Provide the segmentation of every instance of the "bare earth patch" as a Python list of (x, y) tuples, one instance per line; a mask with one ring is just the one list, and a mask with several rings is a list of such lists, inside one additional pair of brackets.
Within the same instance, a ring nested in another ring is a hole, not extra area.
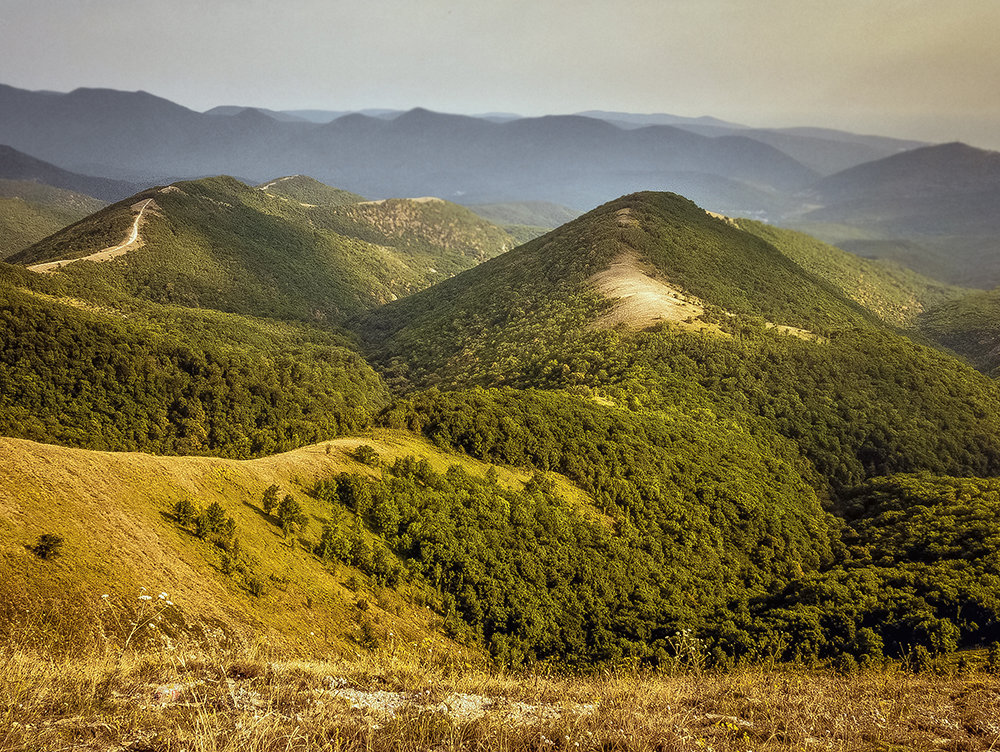
[[(620, 324), (635, 328), (644, 328), (666, 321), (686, 324), (692, 328), (706, 328), (708, 324), (694, 321), (704, 313), (704, 306), (698, 299), (688, 295), (679, 289), (654, 278), (643, 268), (643, 264), (634, 253), (625, 253), (606, 270), (592, 277), (590, 281), (602, 294), (618, 301), (614, 308), (594, 322), (592, 326), (599, 329), (612, 328)], [(619, 220), (629, 221), (625, 216)]]
[(710, 211), (706, 211), (707, 214), (712, 217), (720, 220), (734, 227), (738, 227), (736, 220), (723, 214), (718, 213)]
[[(638, 329), (644, 329), (666, 321), (689, 330), (708, 330), (722, 335), (722, 330), (716, 325), (700, 320), (705, 311), (705, 304), (696, 297), (651, 276), (653, 269), (632, 252), (625, 252), (605, 270), (591, 277), (589, 281), (599, 292), (617, 302), (613, 308), (591, 324), (592, 329), (610, 329), (620, 325)], [(805, 329), (768, 322), (767, 327), (788, 335), (811, 341), (824, 342), (823, 338)], [(619, 224), (632, 222), (625, 209), (619, 212)]]

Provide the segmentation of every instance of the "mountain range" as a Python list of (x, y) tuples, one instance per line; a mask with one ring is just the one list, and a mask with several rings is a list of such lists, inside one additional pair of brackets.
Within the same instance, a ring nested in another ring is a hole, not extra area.
[[(17, 237), (0, 269), (0, 596), (0, 617), (33, 635), (31, 605), (57, 582), (79, 606), (54, 632), (100, 622), (100, 593), (122, 595), (140, 586), (180, 594), (185, 605), (170, 634), (199, 643), (210, 629), (235, 646), (269, 635), (279, 650), (374, 650), (398, 632), (414, 643), (434, 639), (508, 665), (665, 667), (681, 659), (678, 634), (697, 638), (699, 669), (774, 660), (845, 668), (906, 659), (918, 646), (935, 659), (1000, 640), (998, 545), (991, 522), (1000, 511), (1000, 405), (997, 294), (960, 285), (989, 284), (996, 254), (974, 252), (973, 238), (992, 243), (997, 155), (956, 144), (930, 146), (833, 132), (761, 131), (723, 122), (607, 113), (539, 118), (469, 117), (428, 112), (347, 114), (324, 123), (246, 107), (197, 113), (145, 93), (81, 90), (65, 94), (0, 89), (0, 187), (25, 205), (73, 207), (44, 238)], [(68, 190), (87, 173), (101, 176), (110, 204)], [(868, 259), (827, 244), (802, 229), (867, 250)], [(64, 541), (63, 556), (42, 556), (44, 533)], [(797, 231), (741, 215), (787, 218)]]
[[(948, 505), (949, 476), (1000, 475), (1000, 393), (991, 379), (925, 342), (945, 309), (967, 292), (837, 250), (800, 234), (709, 213), (677, 194), (645, 192), (620, 197), (510, 251), (510, 236), (466, 209), (436, 199), (372, 201), (299, 175), (249, 186), (229, 177), (180, 182), (113, 204), (20, 253), (2, 271), (4, 435), (89, 449), (140, 450), (168, 456), (143, 505), (129, 501), (124, 465), (103, 463), (111, 517), (133, 527), (153, 515), (164, 541), (187, 528), (186, 495), (196, 513), (214, 503), (233, 518), (231, 530), (172, 541), (162, 555), (189, 578), (220, 556), (223, 579), (210, 575), (212, 596), (192, 598), (190, 617), (214, 619), (234, 641), (267, 625), (294, 643), (303, 633), (289, 625), (299, 593), (325, 605), (336, 631), (327, 644), (350, 644), (351, 621), (336, 604), (349, 596), (316, 561), (343, 566), (363, 593), (388, 587), (380, 611), (416, 588), (440, 610), (447, 634), (507, 661), (666, 661), (673, 631), (688, 624), (710, 645), (718, 665), (780, 651), (787, 660), (824, 661), (845, 653), (869, 661), (946, 630), (956, 647), (990, 641), (1000, 625), (981, 582), (996, 575), (984, 559), (963, 574), (962, 609), (981, 616), (960, 620), (935, 589), (957, 553), (920, 563), (913, 552), (891, 547), (891, 522), (871, 520), (889, 487), (904, 488), (911, 505)], [(179, 453), (244, 458), (291, 451), (338, 436), (379, 447), (348, 461), (340, 449), (299, 449), (296, 471), (222, 469), (226, 482), (180, 485)], [(256, 499), (274, 477), (308, 514), (292, 524), (299, 541), (288, 553), (269, 542), (278, 519)], [(47, 507), (30, 458), (43, 451), (17, 441), (4, 445), (17, 486), (40, 516)], [(43, 585), (51, 568), (5, 549), (20, 565), (9, 581), (28, 593)], [(816, 611), (800, 590), (834, 581), (849, 595)], [(81, 512), (45, 523), (79, 550), (84, 544)], [(65, 508), (81, 509), (87, 486), (68, 481), (58, 495)], [(441, 450), (475, 458), (480, 476), (449, 468)], [(822, 642), (787, 641), (802, 619), (813, 620)], [(517, 480), (498, 487), (488, 465), (527, 468)], [(875, 539), (892, 548), (886, 559), (864, 563), (863, 548)], [(70, 579), (79, 590), (107, 587), (84, 569)], [(18, 547), (43, 523), (9, 530)], [(96, 263), (87, 259), (110, 245), (124, 252)], [(991, 499), (969, 483), (959, 486), (988, 508)], [(897, 583), (918, 571), (917, 596)], [(920, 597), (925, 621), (912, 623), (913, 597)], [(84, 468), (87, 454), (60, 459)], [(947, 533), (965, 541), (963, 522)], [(137, 460), (140, 477), (155, 470)], [(389, 447), (401, 441), (412, 457)]]
[[(235, 175), (251, 185), (277, 175), (304, 174), (369, 198), (435, 196), (468, 205), (528, 202), (556, 203), (577, 212), (635, 190), (666, 190), (685, 195), (711, 211), (795, 227), (863, 256), (894, 260), (945, 282), (988, 287), (1000, 281), (992, 238), (997, 196), (994, 153), (959, 144), (938, 145), (817, 128), (757, 129), (714, 119), (592, 111), (577, 115), (524, 118), (511, 115), (472, 117), (421, 110), (346, 112), (333, 110), (311, 116), (246, 107), (221, 107), (202, 114), (144, 92), (80, 89), (66, 94), (28, 91), (0, 85), (0, 143), (52, 166), (30, 168), (46, 183), (114, 201), (145, 187), (174, 182), (177, 176)], [(22, 179), (10, 170), (0, 170), (0, 178)], [(56, 177), (54, 168), (77, 173)]]

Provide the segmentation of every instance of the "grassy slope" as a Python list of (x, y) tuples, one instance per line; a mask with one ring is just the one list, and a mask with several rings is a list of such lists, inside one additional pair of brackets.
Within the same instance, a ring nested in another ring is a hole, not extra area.
[(0, 260), (5, 259), (63, 228), (99, 210), (106, 204), (102, 201), (80, 194), (29, 181), (0, 180)]
[(836, 286), (842, 293), (886, 322), (898, 326), (913, 325), (917, 316), (925, 309), (961, 294), (961, 289), (932, 280), (901, 266), (864, 259), (802, 233), (783, 229), (751, 220), (739, 219), (737, 226), (769, 242), (803, 268)]
[[(259, 508), (262, 492), (273, 482), (294, 495), (311, 518), (301, 537), (315, 541), (330, 509), (302, 492), (304, 487), (340, 471), (374, 475), (374, 470), (351, 459), (348, 452), (362, 443), (373, 445), (385, 460), (411, 455), (426, 458), (440, 473), (454, 463), (483, 478), (488, 466), (466, 457), (449, 456), (413, 435), (382, 430), (361, 438), (344, 438), (253, 461), (86, 451), (5, 438), (0, 439), (0, 592), (10, 608), (33, 603), (79, 601), (97, 605), (103, 593), (133, 597), (142, 586), (152, 593), (166, 591), (189, 623), (218, 624), (244, 645), (262, 637), (278, 647), (348, 650), (361, 612), (353, 604), (362, 597), (371, 603), (369, 615), (404, 640), (414, 642), (434, 631), (435, 615), (408, 602), (407, 588), (376, 592), (363, 574), (342, 564), (333, 575), (299, 544), (290, 545)], [(236, 521), (241, 543), (260, 560), (259, 573), (270, 580), (263, 597), (254, 598), (219, 571), (220, 552), (177, 526), (169, 515), (174, 504), (186, 497), (203, 507), (217, 500)], [(45, 562), (25, 550), (41, 533), (53, 533), (65, 537), (64, 555)], [(524, 483), (528, 474), (499, 468), (499, 482), (512, 487)], [(560, 492), (569, 499), (586, 504), (586, 497), (566, 480), (559, 480)], [(365, 585), (355, 594), (343, 585), (352, 574)]]

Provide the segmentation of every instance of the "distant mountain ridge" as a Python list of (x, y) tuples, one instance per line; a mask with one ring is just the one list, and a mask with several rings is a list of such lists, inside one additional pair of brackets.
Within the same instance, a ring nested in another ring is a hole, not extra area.
[(143, 184), (79, 174), (65, 170), (5, 145), (0, 144), (0, 179), (24, 181), (30, 181), (84, 194), (106, 201), (115, 201), (133, 194), (148, 186)]
[(1000, 153), (951, 142), (917, 149), (854, 167), (818, 181), (801, 195), (808, 212), (793, 218), (797, 227), (859, 254), (886, 258), (906, 264), (917, 271), (951, 283), (990, 287), (1000, 283), (1000, 259), (996, 252), (1000, 230)]
[[(711, 211), (799, 229), (862, 256), (890, 259), (944, 283), (989, 286), (1000, 283), (1000, 264), (995, 254), (998, 223), (995, 153), (952, 144), (929, 146), (920, 142), (820, 128), (754, 128), (709, 117), (689, 118), (660, 113), (647, 115), (595, 110), (579, 115), (524, 117), (502, 113), (468, 116), (434, 112), (419, 107), (405, 112), (387, 109), (278, 111), (252, 107), (221, 106), (202, 114), (146, 92), (82, 89), (67, 93), (31, 92), (0, 84), (0, 142), (78, 175), (97, 175), (130, 181), (130, 190), (118, 193), (49, 182), (111, 200), (135, 193), (135, 188), (175, 181), (161, 176), (233, 175), (251, 184), (280, 175), (304, 174), (354, 194), (376, 198), (434, 196), (465, 205), (549, 202), (580, 212), (621, 195), (648, 190), (681, 193)], [(517, 240), (529, 240), (541, 227), (530, 222), (509, 226)]]
[(817, 172), (770, 145), (728, 131), (708, 137), (671, 125), (650, 125), (627, 130), (594, 117), (564, 116), (513, 119), (455, 116), (418, 109), (403, 113), (347, 114), (326, 123), (308, 122), (307, 113), (224, 107), (202, 114), (147, 93), (81, 88), (67, 94), (33, 92), (0, 85), (0, 141), (72, 170), (114, 176), (233, 174), (260, 181), (277, 174), (307, 173), (329, 184), (374, 197), (435, 195), (468, 203), (533, 200), (554, 201), (582, 210), (627, 192), (644, 189), (665, 189), (690, 195), (704, 205), (727, 212), (751, 211), (770, 195), (804, 187), (818, 177)]

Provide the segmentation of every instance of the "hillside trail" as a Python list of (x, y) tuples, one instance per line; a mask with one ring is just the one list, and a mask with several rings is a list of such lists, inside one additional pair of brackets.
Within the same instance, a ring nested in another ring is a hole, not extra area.
[(135, 204), (131, 207), (134, 211), (136, 206), (140, 207), (133, 224), (129, 237), (122, 243), (116, 246), (110, 247), (83, 257), (41, 263), (26, 267), (28, 270), (41, 273), (49, 273), (54, 272), (72, 263), (80, 261), (91, 261), (99, 263), (113, 259), (125, 254), (139, 239), (139, 226), (146, 208), (153, 202), (152, 198), (144, 200), (141, 205)]

